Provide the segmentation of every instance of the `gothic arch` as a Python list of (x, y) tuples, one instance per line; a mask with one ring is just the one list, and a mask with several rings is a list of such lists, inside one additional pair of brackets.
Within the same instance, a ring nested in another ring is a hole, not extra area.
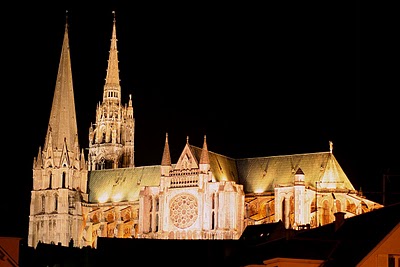
[(41, 200), (41, 212), (43, 212), (44, 214), (45, 210), (45, 204), (46, 198), (44, 194), (43, 194), (40, 196)]
[(62, 173), (62, 181), (61, 188), (66, 188), (66, 173), (64, 170)]
[(106, 130), (105, 125), (101, 125), (98, 129), (97, 136), (97, 143), (101, 143), (105, 142), (106, 134)]
[(57, 211), (58, 209), (58, 195), (56, 192), (54, 195), (54, 211)]
[(52, 177), (53, 179), (52, 175), (52, 171), (50, 169), (48, 172), (49, 182), (48, 187), (49, 189), (52, 188)]

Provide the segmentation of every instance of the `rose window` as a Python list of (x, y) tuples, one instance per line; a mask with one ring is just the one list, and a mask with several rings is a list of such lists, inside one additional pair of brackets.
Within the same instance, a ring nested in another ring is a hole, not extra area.
[(183, 229), (188, 227), (192, 225), (196, 221), (198, 213), (198, 206), (197, 199), (193, 195), (187, 194), (181, 194), (176, 196), (171, 200), (170, 209), (170, 217), (174, 225), (179, 228)]

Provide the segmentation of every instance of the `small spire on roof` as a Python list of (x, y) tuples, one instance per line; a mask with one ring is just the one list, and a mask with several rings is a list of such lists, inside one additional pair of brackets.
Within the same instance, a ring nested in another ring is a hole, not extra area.
[(164, 166), (170, 166), (171, 164), (171, 159), (169, 146), (168, 141), (168, 133), (166, 133), (166, 135), (164, 149), (162, 157), (161, 165)]
[(208, 152), (208, 149), (206, 141), (206, 135), (204, 135), (204, 139), (203, 146), (200, 158), (200, 164), (210, 164)]
[(330, 153), (332, 153), (333, 149), (333, 142), (331, 141), (329, 141)]
[(189, 136), (187, 136), (186, 141), (188, 145), (189, 142)]

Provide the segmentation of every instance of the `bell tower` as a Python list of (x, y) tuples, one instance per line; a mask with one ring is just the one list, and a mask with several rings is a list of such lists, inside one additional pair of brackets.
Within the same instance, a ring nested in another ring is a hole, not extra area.
[(80, 235), (83, 225), (82, 209), (81, 203), (88, 200), (87, 187), (87, 179), (88, 173), (84, 154), (79, 147), (71, 67), (70, 52), (68, 32), (68, 23), (66, 23), (58, 72), (48, 127), (43, 149), (39, 147), (38, 155), (34, 158), (33, 167), (33, 187), (31, 195), (28, 241), (28, 246), (36, 247), (38, 243), (69, 245), (80, 247)]
[(109, 54), (108, 66), (106, 76), (103, 94), (103, 101), (98, 104), (96, 111), (96, 122), (89, 127), (89, 153), (88, 157), (89, 165), (89, 170), (111, 169), (120, 168), (134, 167), (134, 121), (132, 100), (130, 95), (128, 105), (123, 106), (121, 103), (121, 89), (119, 76), (118, 59), (115, 12), (113, 11), (114, 16), (111, 43)]

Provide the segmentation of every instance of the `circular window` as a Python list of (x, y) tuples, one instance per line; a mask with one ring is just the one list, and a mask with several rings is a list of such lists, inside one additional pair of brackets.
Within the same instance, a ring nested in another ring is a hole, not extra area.
[(171, 200), (170, 209), (170, 217), (174, 225), (179, 228), (183, 229), (188, 227), (192, 225), (196, 221), (198, 214), (198, 206), (197, 199), (193, 195), (187, 194), (181, 194), (176, 196)]

